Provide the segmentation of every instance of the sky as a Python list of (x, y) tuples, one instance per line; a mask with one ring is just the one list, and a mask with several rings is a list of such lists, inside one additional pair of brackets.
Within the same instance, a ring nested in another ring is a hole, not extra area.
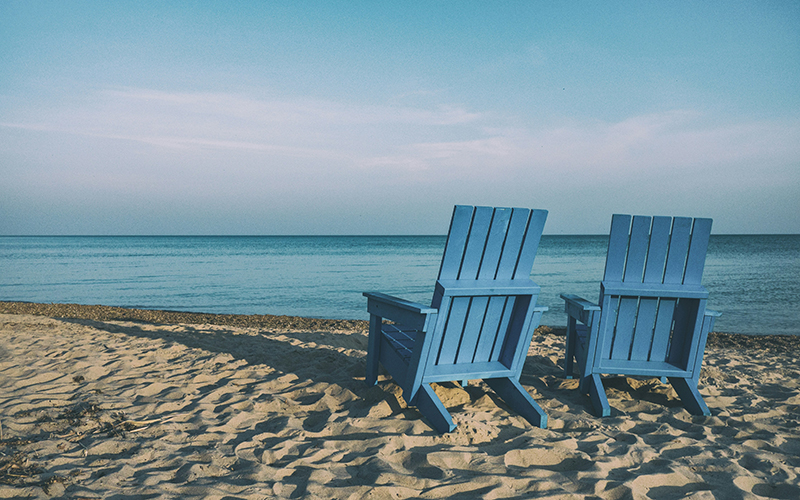
[(527, 207), (550, 210), (544, 234), (607, 234), (612, 213), (713, 217), (713, 233), (800, 233), (800, 1), (495, 1), (288, 1), (0, 1), (0, 235), (251, 234), (445, 234), (454, 204)]

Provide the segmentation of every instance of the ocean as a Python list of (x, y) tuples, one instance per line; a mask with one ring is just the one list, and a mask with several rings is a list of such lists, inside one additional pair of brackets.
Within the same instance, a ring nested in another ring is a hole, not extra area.
[[(0, 301), (95, 304), (136, 308), (231, 314), (275, 314), (337, 319), (368, 319), (363, 291), (378, 291), (425, 304), (429, 304), (445, 241), (445, 236), (103, 236), (18, 237), (0, 236)], [(709, 307), (722, 313), (715, 325), (715, 331), (749, 334), (800, 334), (800, 235), (712, 235), (702, 284), (710, 291)], [(576, 236), (543, 235), (531, 277), (542, 289), (538, 304), (550, 307), (541, 324), (559, 326), (567, 324), (560, 293), (574, 293), (596, 302), (605, 260), (607, 236)]]

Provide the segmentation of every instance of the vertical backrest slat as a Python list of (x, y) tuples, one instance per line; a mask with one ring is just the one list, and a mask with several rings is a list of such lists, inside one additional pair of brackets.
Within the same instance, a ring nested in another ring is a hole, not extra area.
[(512, 319), (516, 303), (516, 297), (512, 296), (505, 297), (505, 303), (502, 316), (500, 322), (495, 329), (496, 332), (492, 352), (490, 357), (490, 361), (497, 361), (500, 359)]
[(640, 298), (639, 305), (631, 347), (630, 360), (647, 360), (650, 353), (656, 316), (658, 301), (656, 298)]
[(653, 217), (647, 261), (645, 269), (644, 280), (645, 283), (661, 283), (663, 279), (667, 252), (669, 245), (669, 240), (672, 221), (672, 217)]
[(643, 216), (634, 216), (632, 224), (623, 281), (628, 282), (641, 283), (643, 278), (644, 266), (647, 255), (651, 222), (651, 218)]
[(534, 260), (537, 253), (548, 211), (544, 210), (534, 210), (530, 212), (530, 217), (522, 246), (514, 273), (512, 279), (521, 279), (530, 277)]
[(649, 360), (659, 362), (663, 362), (667, 360), (667, 351), (669, 344), (673, 323), (673, 319), (676, 303), (676, 299), (665, 299), (661, 298), (659, 302), (655, 325), (654, 326), (654, 335)]
[(675, 217), (673, 221), (673, 225), (664, 278), (664, 283), (673, 284), (682, 284), (683, 278), (692, 222), (692, 218), (679, 217)]
[(628, 244), (630, 223), (631, 217), (627, 215), (614, 214), (612, 220), (605, 270), (603, 279), (609, 281), (622, 281)]
[(491, 227), (493, 212), (492, 207), (476, 207), (465, 250), (459, 273), (457, 279), (476, 279), (478, 274), (485, 250), (489, 231)]
[(617, 322), (617, 313), (619, 306), (619, 296), (603, 295), (600, 303), (602, 312), (600, 320), (597, 349), (597, 354), (596, 356), (598, 360), (606, 360), (611, 358), (611, 350), (614, 337), (614, 332)]
[(473, 361), (478, 342), (480, 337), (481, 329), (486, 316), (489, 297), (483, 296), (479, 296), (472, 299), (464, 327), (455, 363), (469, 363)]
[(460, 270), (466, 244), (472, 222), (474, 207), (468, 206), (455, 206), (442, 260), (438, 277), (440, 279), (456, 279)]
[(610, 359), (621, 360), (627, 360), (629, 356), (636, 318), (638, 303), (638, 298), (622, 297), (619, 300), (619, 306), (617, 314), (616, 325), (613, 341), (613, 345), (610, 355)]
[(712, 220), (705, 218), (699, 218), (694, 220), (690, 246), (683, 283), (689, 285), (700, 285), (701, 281), (709, 242)]
[(532, 211), (527, 209), (513, 209), (508, 227), (508, 232), (500, 261), (498, 265), (496, 279), (512, 279), (520, 256), (520, 251), (523, 246), (523, 239), (526, 235), (529, 224), (529, 217)]
[(452, 302), (447, 320), (436, 355), (434, 365), (439, 364), (452, 364), (455, 362), (470, 307), (470, 298), (466, 297), (454, 297)]
[(495, 296), (496, 297), (490, 297), (486, 309), (486, 314), (481, 330), (479, 339), (475, 349), (474, 358), (474, 362), (486, 362), (490, 361), (497, 336), (499, 326), (502, 322), (507, 298)]
[(495, 208), (492, 218), (491, 225), (486, 241), (484, 253), (477, 277), (481, 279), (495, 279), (509, 228), (509, 224), (512, 213), (512, 210), (508, 208)]

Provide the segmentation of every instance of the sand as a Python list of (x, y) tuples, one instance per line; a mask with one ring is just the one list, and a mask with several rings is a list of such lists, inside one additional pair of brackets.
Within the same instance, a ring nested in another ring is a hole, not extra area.
[(589, 399), (576, 391), (577, 381), (562, 379), (564, 338), (556, 329), (542, 328), (535, 334), (521, 381), (550, 416), (549, 429), (534, 428), (506, 408), (483, 383), (474, 381), (465, 389), (450, 384), (435, 387), (452, 414), (458, 430), (442, 436), (434, 432), (415, 409), (405, 406), (397, 386), (384, 375), (376, 388), (364, 385), (365, 322), (342, 322), (282, 317), (229, 317), (101, 308), (0, 303), (0, 323), (0, 498), (336, 498), (562, 498), (639, 499), (714, 498), (719, 499), (800, 498), (800, 337), (747, 338), (714, 334), (707, 350), (700, 387), (713, 416), (696, 417), (685, 412), (672, 389), (655, 379), (614, 378), (606, 383), (613, 415), (602, 420), (592, 415)]

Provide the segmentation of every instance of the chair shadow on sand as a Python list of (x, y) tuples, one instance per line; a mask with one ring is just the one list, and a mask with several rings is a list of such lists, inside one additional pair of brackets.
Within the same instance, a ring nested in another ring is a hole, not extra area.
[[(58, 318), (59, 321), (82, 325), (110, 333), (145, 339), (159, 340), (176, 343), (191, 349), (200, 349), (214, 355), (227, 354), (235, 360), (242, 360), (252, 367), (267, 367), (273, 369), (258, 383), (266, 383), (289, 374), (297, 376), (299, 380), (294, 383), (323, 383), (337, 385), (371, 402), (354, 405), (350, 410), (353, 418), (366, 416), (373, 404), (385, 401), (395, 414), (406, 411), (396, 398), (379, 390), (371, 390), (363, 384), (363, 358), (340, 351), (354, 351), (366, 348), (366, 337), (358, 334), (327, 332), (285, 331), (278, 334), (261, 332), (253, 334), (236, 333), (234, 328), (219, 326), (208, 326), (185, 324), (164, 324), (129, 321), (124, 325), (94, 320)], [(304, 402), (313, 403), (314, 396), (307, 396)], [(243, 390), (249, 390), (248, 386), (243, 386)], [(144, 325), (155, 327), (150, 329)]]
[[(403, 415), (406, 421), (412, 422), (421, 419), (419, 413), (402, 402), (401, 390), (387, 391), (386, 386), (395, 383), (385, 376), (377, 387), (364, 385), (364, 365), (366, 358), (367, 335), (358, 332), (344, 333), (325, 331), (294, 331), (237, 333), (234, 328), (219, 326), (160, 324), (129, 321), (124, 325), (94, 320), (58, 318), (62, 322), (77, 324), (116, 334), (176, 343), (188, 348), (204, 350), (214, 355), (229, 355), (235, 360), (241, 360), (251, 367), (267, 367), (273, 369), (258, 384), (267, 383), (287, 375), (299, 377), (292, 385), (322, 383), (340, 387), (358, 396), (345, 410), (348, 417), (354, 419), (367, 417), (377, 404), (386, 402), (392, 415)], [(574, 390), (569, 381), (562, 379), (563, 366), (544, 356), (528, 353), (519, 382), (535, 389), (543, 400), (555, 400), (569, 407), (570, 411), (592, 413), (591, 401)], [(657, 380), (641, 380), (619, 377), (608, 379), (608, 388), (623, 399), (646, 401), (671, 408), (681, 406), (680, 400), (667, 386), (661, 386)], [(486, 396), (510, 416), (514, 414), (510, 407), (487, 386), (474, 383), (466, 387), (453, 383), (441, 383), (446, 390), (464, 391), (469, 398), (459, 398), (453, 409), (460, 410)], [(331, 412), (326, 410), (322, 412), (310, 412), (304, 424), (306, 430), (317, 431), (324, 427)], [(310, 393), (297, 401), (301, 406), (312, 405), (323, 395)], [(210, 384), (203, 389), (209, 391), (228, 381), (222, 380), (217, 385)], [(402, 435), (403, 431), (395, 432), (387, 424), (386, 433)], [(249, 384), (242, 387), (242, 391), (255, 391)], [(561, 336), (562, 332), (556, 330), (548, 334)], [(279, 392), (266, 397), (281, 397)], [(269, 428), (280, 424), (272, 423)]]
[[(298, 376), (292, 386), (308, 386), (318, 383), (330, 384), (354, 393), (356, 398), (344, 408), (347, 418), (356, 419), (367, 417), (381, 403), (388, 405), (390, 415), (403, 415), (403, 420), (409, 425), (424, 420), (415, 409), (402, 402), (400, 388), (387, 392), (386, 387), (395, 383), (387, 377), (377, 386), (371, 387), (364, 384), (367, 334), (318, 331), (283, 331), (276, 333), (260, 331), (254, 334), (235, 333), (235, 329), (222, 326), (182, 325), (149, 323), (126, 320), (126, 325), (94, 320), (58, 318), (63, 322), (77, 324), (116, 334), (121, 334), (136, 338), (173, 342), (191, 349), (201, 349), (213, 355), (229, 355), (235, 360), (241, 360), (251, 367), (267, 367), (274, 370), (256, 384), (267, 384), (287, 375)], [(471, 385), (466, 388), (454, 383), (442, 383), (443, 389), (466, 393), (468, 398), (459, 398), (460, 402), (452, 406), (457, 410), (486, 396), (499, 408), (511, 416), (514, 412), (486, 386)], [(318, 433), (327, 423), (332, 411), (309, 410), (303, 422), (304, 430)], [(286, 425), (281, 416), (261, 424), (240, 438), (245, 441), (258, 432), (273, 432)], [(550, 399), (557, 395), (537, 376), (524, 377), (525, 382)], [(300, 406), (312, 408), (323, 395), (310, 393), (292, 401)], [(254, 398), (282, 398), (281, 390), (274, 394), (262, 394), (248, 384), (241, 387), (241, 391), (251, 391)], [(405, 430), (396, 430), (390, 423), (383, 431), (386, 435), (404, 435)], [(212, 383), (202, 388), (206, 393), (229, 381), (221, 380), (216, 384)], [(560, 377), (560, 370), (554, 366), (547, 370), (552, 377)], [(508, 433), (517, 434), (519, 430), (501, 430), (501, 437), (509, 437)], [(338, 438), (345, 440), (359, 439), (358, 435), (349, 434)], [(573, 391), (557, 391), (571, 399)], [(191, 405), (182, 411), (192, 411)]]

